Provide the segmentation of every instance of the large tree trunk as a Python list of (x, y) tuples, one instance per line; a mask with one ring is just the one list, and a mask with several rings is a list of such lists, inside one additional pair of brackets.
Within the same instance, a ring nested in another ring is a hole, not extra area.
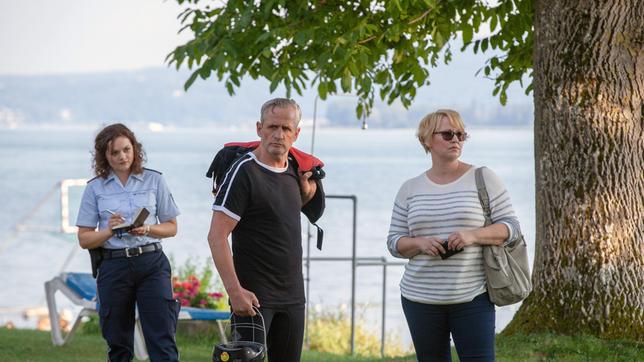
[(534, 291), (525, 301), (505, 333), (547, 331), (569, 334), (589, 334), (607, 338), (644, 339), (644, 1), (536, 0), (535, 17), (534, 77), (536, 184), (536, 249), (533, 273)]

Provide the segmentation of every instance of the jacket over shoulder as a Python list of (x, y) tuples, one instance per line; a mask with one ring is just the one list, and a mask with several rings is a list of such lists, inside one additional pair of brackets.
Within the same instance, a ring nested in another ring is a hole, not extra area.
[[(316, 182), (317, 189), (315, 194), (311, 200), (302, 207), (302, 211), (307, 217), (311, 223), (317, 222), (323, 214), (325, 207), (325, 196), (322, 184), (322, 180), (325, 176), (324, 163), (314, 156), (293, 147), (289, 150), (289, 160), (294, 166), (298, 174), (311, 171), (313, 175), (309, 178)], [(245, 154), (253, 150), (259, 146), (260, 141), (254, 141), (250, 142), (234, 142), (226, 143), (222, 149), (216, 154), (205, 176), (213, 179), (213, 194), (215, 195), (223, 181), (227, 172), (235, 161)]]

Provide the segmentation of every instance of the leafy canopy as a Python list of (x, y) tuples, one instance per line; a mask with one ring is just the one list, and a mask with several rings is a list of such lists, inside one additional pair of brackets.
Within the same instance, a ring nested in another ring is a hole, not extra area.
[[(493, 95), (498, 95), (502, 105), (507, 101), (506, 89), (515, 81), (522, 82), (522, 77), (532, 71), (533, 7), (532, 0), (501, 0), (493, 4), (472, 0), (347, 0), (254, 0), (230, 0), (224, 3), (195, 0), (175, 0), (186, 8), (178, 17), (183, 25), (180, 31), (192, 31), (194, 38), (170, 53), (166, 59), (178, 69), (185, 63), (193, 72), (185, 84), (186, 91), (197, 78), (207, 79), (214, 73), (232, 95), (245, 75), (269, 80), (271, 93), (282, 83), (289, 97), (294, 89), (299, 95), (306, 87), (316, 87), (321, 99), (338, 92), (355, 93), (359, 98), (357, 112), (359, 117), (372, 109), (376, 92), (389, 103), (397, 99), (406, 107), (410, 106), (419, 87), (430, 84), (429, 69), (442, 60), (447, 64), (452, 58), (451, 40), (462, 37), (462, 51), (472, 45), (474, 52), (493, 53), (481, 70), (495, 81)], [(488, 36), (474, 38), (475, 34), (487, 28), (488, 23), (490, 31)], [(532, 89), (529, 83), (526, 93)]]

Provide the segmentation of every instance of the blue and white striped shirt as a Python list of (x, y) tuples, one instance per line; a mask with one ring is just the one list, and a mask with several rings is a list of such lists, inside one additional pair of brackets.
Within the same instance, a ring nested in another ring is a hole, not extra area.
[[(397, 242), (402, 237), (428, 237), (433, 236), (446, 240), (448, 236), (455, 231), (479, 228), (484, 226), (484, 215), (478, 196), (475, 180), (475, 167), (471, 167), (467, 172), (458, 179), (448, 184), (435, 184), (424, 173), (407, 181), (401, 186), (394, 203), (387, 245), (390, 252), (394, 257), (405, 258), (397, 251)], [(444, 260), (439, 257), (420, 254), (410, 258), (400, 284), (401, 293), (406, 299), (417, 302), (431, 304), (451, 304), (468, 302), (478, 295), (486, 291), (482, 246), (476, 244), (468, 247), (462, 252)], [(502, 223), (508, 226), (510, 236), (505, 242), (512, 242), (519, 238), (521, 232), (507, 191), (498, 177), (490, 170), (485, 167), (483, 174), (490, 199), (491, 216), (493, 223)]]

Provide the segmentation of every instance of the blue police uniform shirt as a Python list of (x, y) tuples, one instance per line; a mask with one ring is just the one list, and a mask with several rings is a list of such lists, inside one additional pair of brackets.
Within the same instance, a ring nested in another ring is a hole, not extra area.
[[(134, 215), (139, 208), (146, 207), (150, 213), (144, 224), (157, 224), (157, 220), (162, 223), (175, 218), (180, 213), (177, 207), (161, 173), (157, 171), (144, 168), (142, 174), (130, 174), (126, 184), (122, 185), (118, 177), (112, 172), (105, 178), (97, 177), (89, 181), (83, 194), (77, 219), (76, 226), (81, 227), (104, 229), (108, 227), (108, 221), (111, 215), (108, 210), (119, 214), (128, 222), (132, 222)], [(121, 239), (115, 235), (106, 241), (103, 247), (110, 249), (118, 249), (143, 246), (161, 240), (146, 236), (135, 236), (128, 233), (123, 233)]]

